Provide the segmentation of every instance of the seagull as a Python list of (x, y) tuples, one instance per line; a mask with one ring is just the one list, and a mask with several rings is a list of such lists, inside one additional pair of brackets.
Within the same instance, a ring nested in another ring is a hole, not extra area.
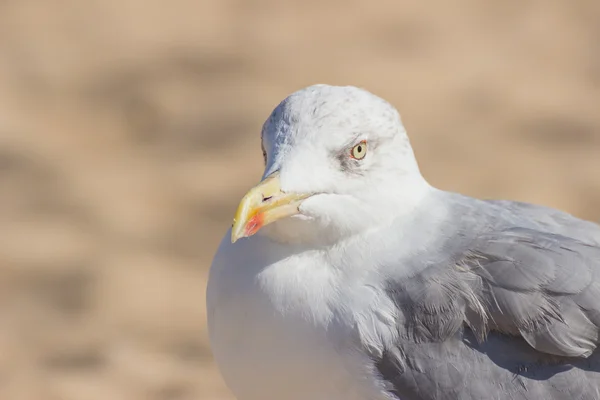
[(232, 226), (223, 239), (212, 262), (207, 288), (207, 317), (211, 350), (227, 386), (239, 400), (361, 400), (600, 399), (600, 226), (548, 207), (505, 200), (482, 200), (434, 188), (422, 176), (398, 111), (390, 103), (362, 88), (316, 84), (300, 90), (283, 99), (263, 125), (261, 137), (265, 168), (261, 181), (242, 198)]

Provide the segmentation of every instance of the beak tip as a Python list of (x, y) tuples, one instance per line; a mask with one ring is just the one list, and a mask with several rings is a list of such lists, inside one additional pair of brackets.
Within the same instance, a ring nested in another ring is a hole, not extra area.
[(244, 236), (240, 229), (237, 216), (235, 217), (231, 226), (231, 232), (230, 237), (232, 245), (233, 244), (237, 241)]
[(237, 242), (239, 240), (245, 237), (249, 236), (246, 230), (245, 230), (234, 224), (231, 231), (231, 243), (233, 244)]
[(237, 241), (242, 237), (239, 233), (234, 230), (232, 230), (231, 235), (231, 243), (233, 244)]

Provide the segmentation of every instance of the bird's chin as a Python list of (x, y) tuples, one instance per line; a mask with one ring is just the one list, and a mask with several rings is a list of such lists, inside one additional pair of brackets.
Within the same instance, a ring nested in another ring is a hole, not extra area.
[(310, 222), (308, 221), (313, 221), (316, 219), (312, 216), (301, 214), (297, 214), (290, 217), (289, 218), (290, 220), (301, 221)]
[(323, 228), (316, 217), (301, 214), (297, 214), (274, 222), (262, 228), (257, 234), (266, 237), (276, 242), (292, 244), (314, 244), (319, 243), (319, 238), (322, 236)]
[(258, 233), (278, 242), (294, 244), (313, 245), (324, 245), (333, 244), (352, 234), (348, 224), (349, 219), (347, 213), (331, 213), (332, 209), (346, 206), (343, 196), (328, 194), (318, 194), (307, 199), (300, 205), (298, 214), (276, 221), (269, 225), (262, 228)]

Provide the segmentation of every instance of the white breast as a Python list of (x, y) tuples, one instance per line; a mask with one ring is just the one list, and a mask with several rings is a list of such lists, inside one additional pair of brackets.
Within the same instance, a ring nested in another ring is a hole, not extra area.
[(268, 260), (249, 251), (257, 246), (237, 245), (234, 252), (230, 245), (223, 243), (211, 269), (207, 298), (210, 340), (215, 359), (227, 384), (239, 400), (342, 400), (389, 399), (381, 391), (375, 378), (371, 372), (368, 358), (358, 350), (355, 331), (347, 319), (349, 315), (331, 306), (339, 303), (333, 296), (340, 296), (340, 277), (319, 257), (301, 255)]

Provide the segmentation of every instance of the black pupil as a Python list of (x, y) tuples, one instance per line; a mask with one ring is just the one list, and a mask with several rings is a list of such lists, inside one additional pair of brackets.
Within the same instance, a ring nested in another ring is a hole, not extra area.
[(357, 148), (357, 150), (359, 153), (362, 152), (362, 146), (359, 145)]

